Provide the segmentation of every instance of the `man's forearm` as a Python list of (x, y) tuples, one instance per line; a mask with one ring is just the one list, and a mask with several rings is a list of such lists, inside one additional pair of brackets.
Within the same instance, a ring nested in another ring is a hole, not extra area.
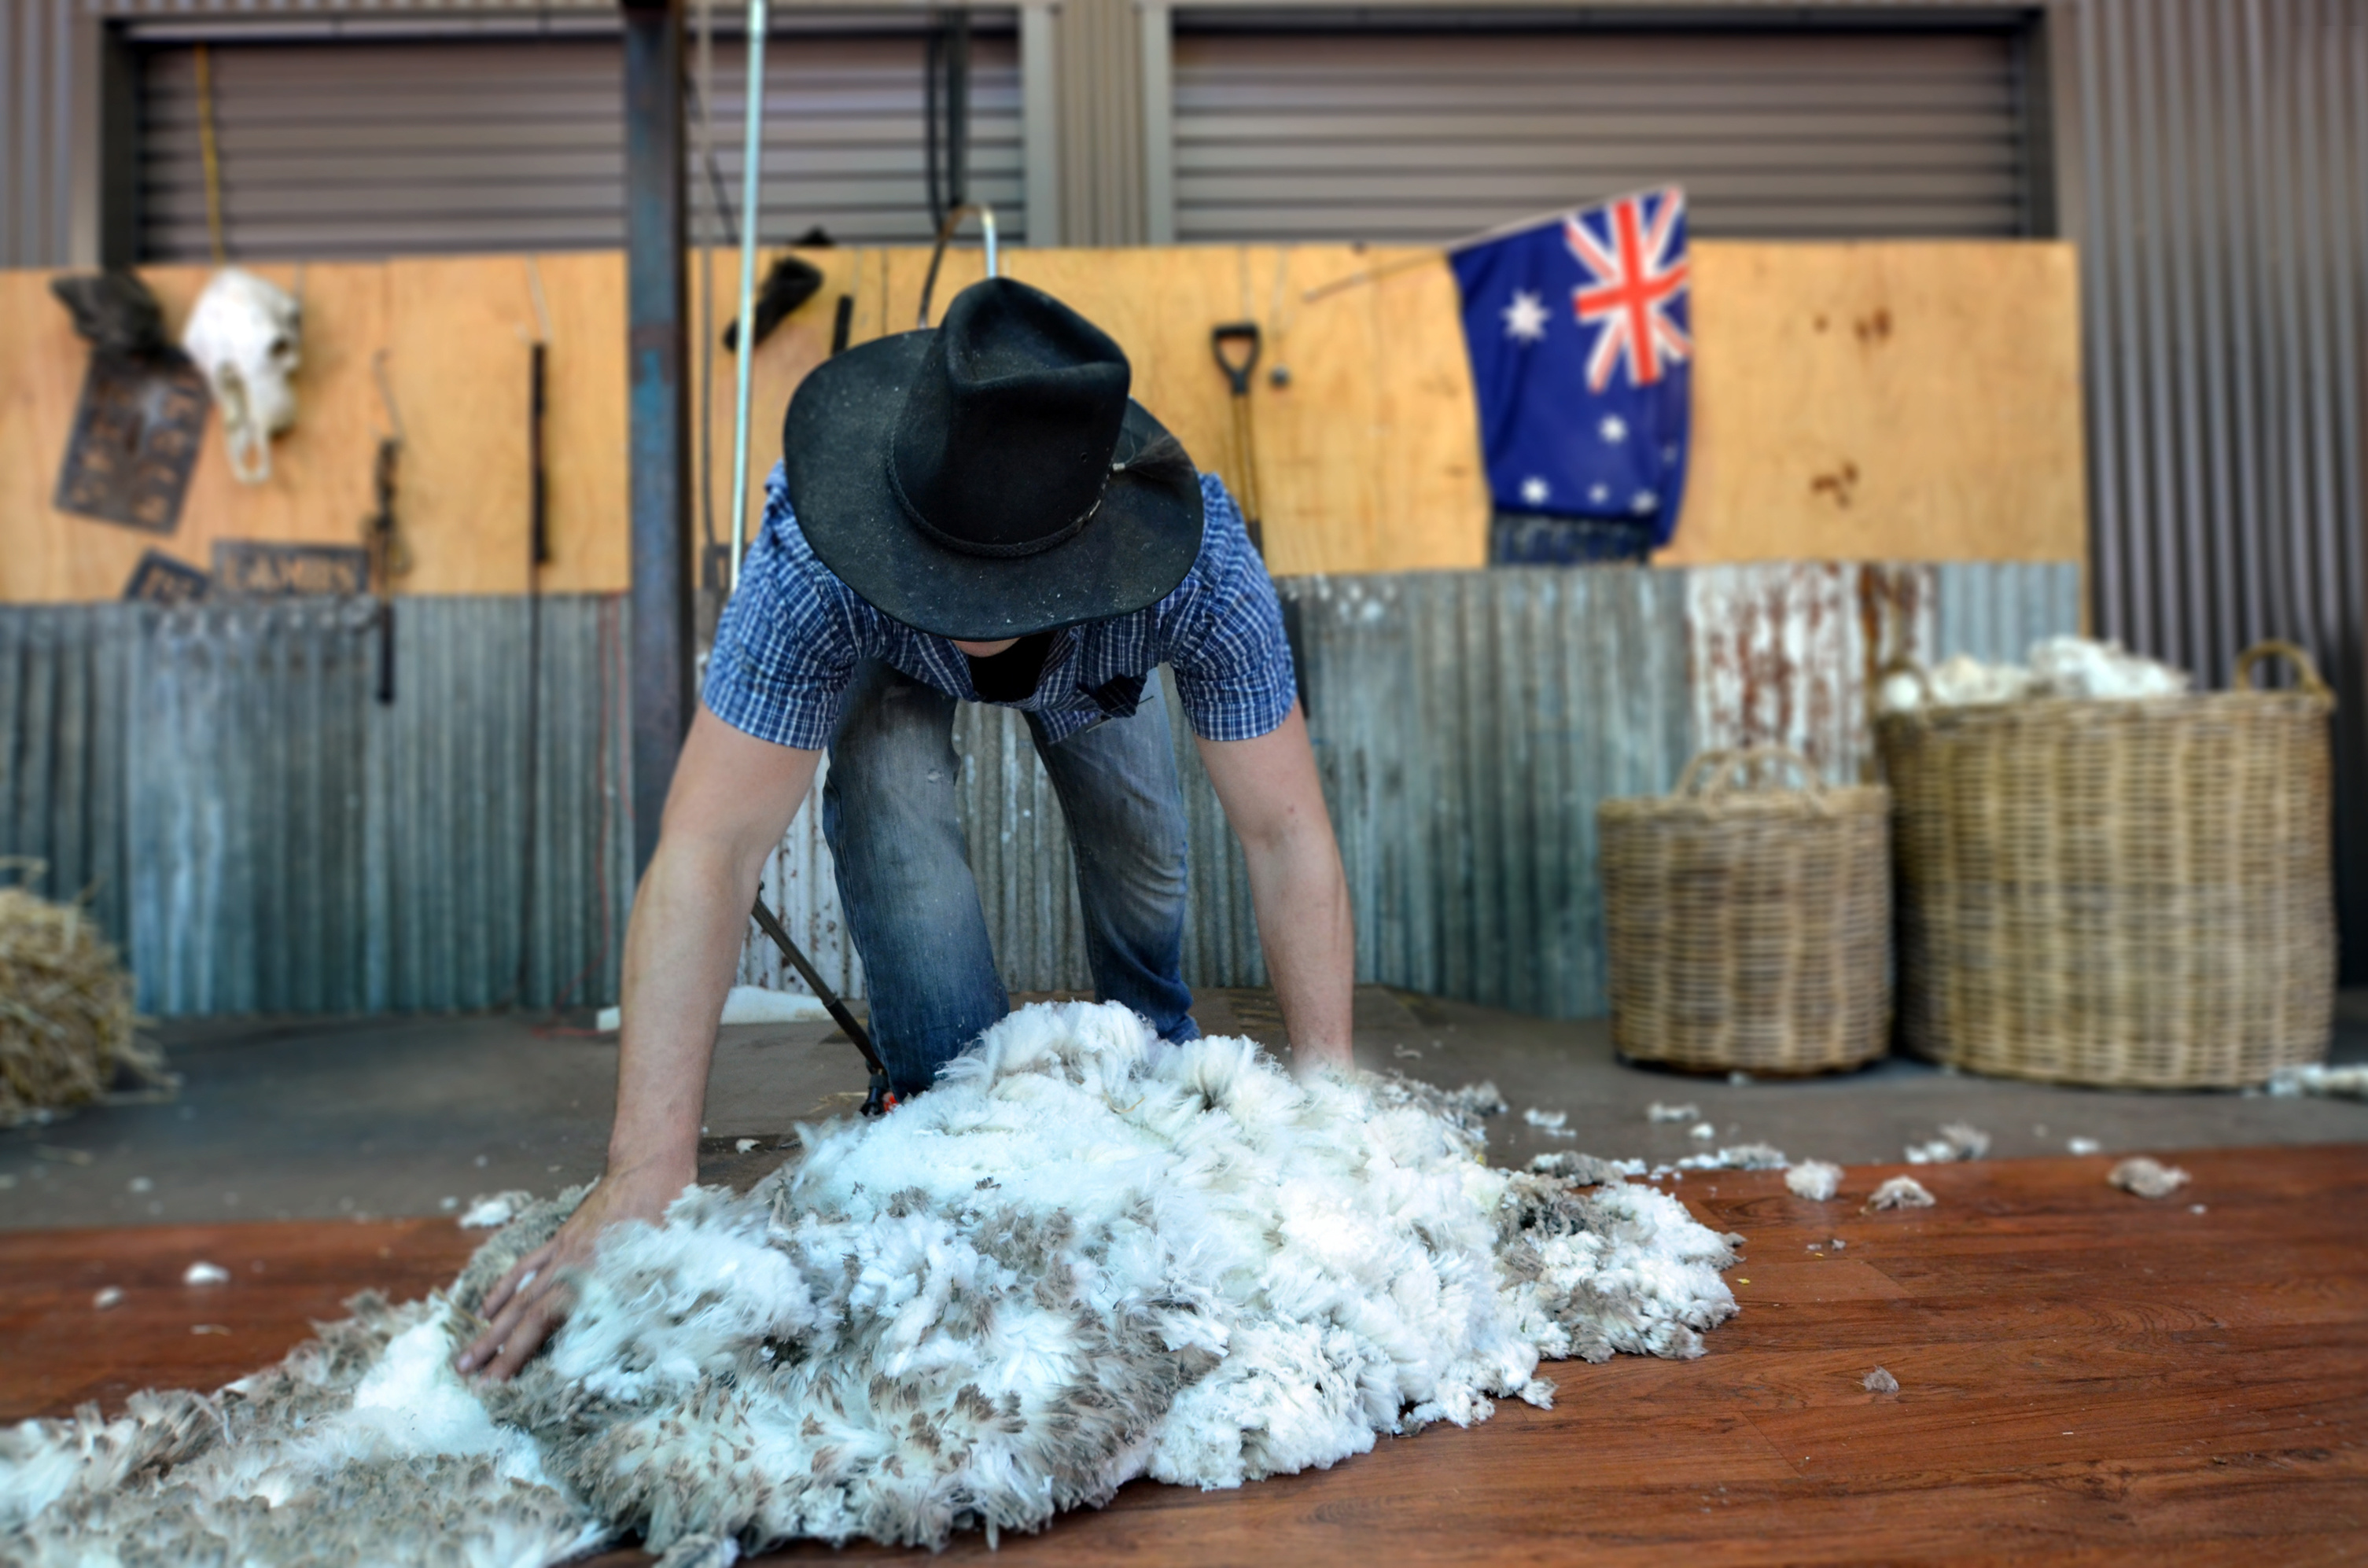
[(609, 1174), (657, 1180), (676, 1188), (695, 1179), (698, 1139), (717, 1021), (734, 975), (762, 862), (744, 868), (721, 846), (662, 842), (636, 896), (627, 937), (622, 979), (622, 1011), (617, 1108), (609, 1153)]
[(1343, 871), (1328, 823), (1319, 816), (1296, 822), (1290, 831), (1270, 841), (1245, 843), (1246, 863), (1263, 949), (1296, 1060), (1302, 1067), (1350, 1065), (1353, 926)]
[(770, 745), (742, 735), (702, 709), (695, 717), (677, 766), (657, 846), (636, 895), (626, 940), (621, 983), (622, 1017), (616, 1116), (608, 1156), (609, 1177), (676, 1191), (695, 1178), (699, 1132), (718, 1020), (736, 967), (764, 861), (807, 795), (821, 753)]

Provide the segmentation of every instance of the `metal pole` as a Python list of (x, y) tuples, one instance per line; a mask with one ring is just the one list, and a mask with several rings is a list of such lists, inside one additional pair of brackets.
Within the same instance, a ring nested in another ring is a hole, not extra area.
[(740, 222), (740, 268), (735, 349), (735, 415), (729, 587), (736, 587), (745, 538), (749, 471), (749, 435), (754, 312), (760, 187), (766, 34), (768, 27), (768, 0), (749, 0), (743, 179)]
[(632, 802), (636, 873), (655, 852), (662, 811), (692, 710), (693, 631), (685, 324), (687, 256), (683, 31), (678, 0), (631, 0), (623, 6), (627, 233)]

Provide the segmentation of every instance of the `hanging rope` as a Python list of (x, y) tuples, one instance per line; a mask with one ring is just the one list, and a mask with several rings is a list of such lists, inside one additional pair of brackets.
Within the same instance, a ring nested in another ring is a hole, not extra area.
[(737, 321), (743, 324), (735, 338), (735, 413), (729, 589), (736, 586), (745, 540), (748, 486), (751, 358), (754, 348), (754, 322), (764, 87), (764, 61), (768, 16), (767, 0), (749, 0), (740, 255), (741, 259)]
[(209, 233), (213, 265), (220, 268), (227, 260), (210, 53), (209, 46), (201, 42), (195, 48), (195, 62), (199, 142)]
[(712, 321), (715, 289), (713, 239), (717, 223), (729, 237), (730, 213), (714, 153), (712, 0), (698, 0), (695, 91), (699, 106), (698, 151), (712, 189), (715, 219), (700, 236), (698, 246), (700, 353), (699, 358), (697, 409), (698, 446), (698, 493), (702, 537), (700, 587), (718, 587), (715, 556), (718, 543), (715, 520), (712, 426), (714, 329)]

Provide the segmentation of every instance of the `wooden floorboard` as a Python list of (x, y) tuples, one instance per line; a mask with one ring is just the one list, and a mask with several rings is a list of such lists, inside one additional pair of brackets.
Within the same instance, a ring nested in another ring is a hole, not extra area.
[[(2368, 1562), (2368, 1146), (2183, 1153), (2195, 1183), (2175, 1199), (2147, 1203), (2107, 1187), (2105, 1159), (2004, 1161), (1918, 1170), (1939, 1208), (1878, 1215), (1793, 1199), (1773, 1174), (1695, 1176), (1675, 1189), (1707, 1223), (1748, 1235), (1747, 1261), (1729, 1274), (1744, 1311), (1691, 1363), (1633, 1359), (1548, 1369), (1562, 1389), (1552, 1412), (1507, 1403), (1488, 1424), (1389, 1441), (1329, 1471), (1212, 1494), (1138, 1483), (1101, 1512), (1066, 1517), (1042, 1536), (1002, 1542), (1004, 1563), (1289, 1564), (1658, 1562), (1715, 1564), (2016, 1561), (2327, 1563)], [(0, 1233), (0, 1420), (55, 1412), (155, 1383), (210, 1387), (275, 1358), (363, 1287), (408, 1297), (449, 1278), (478, 1238), (442, 1221)], [(233, 1270), (228, 1286), (184, 1287), (181, 1270), (200, 1256)], [(1868, 1394), (1861, 1380), (1879, 1363), (1902, 1381), (1897, 1396)], [(111, 1283), (127, 1292), (121, 1307), (97, 1313), (91, 1294)], [(1853, 1170), (1848, 1190), (1861, 1196), (1884, 1171)], [(987, 1549), (973, 1537), (946, 1555), (976, 1558)], [(833, 1557), (906, 1555), (858, 1548)]]

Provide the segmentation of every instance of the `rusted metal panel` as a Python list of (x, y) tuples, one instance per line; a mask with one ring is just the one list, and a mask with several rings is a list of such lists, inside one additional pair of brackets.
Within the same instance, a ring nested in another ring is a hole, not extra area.
[(1704, 747), (1781, 743), (1803, 753), (1834, 783), (1872, 778), (1873, 766), (1869, 699), (1878, 673), (1894, 659), (1908, 657), (1929, 665), (1962, 652), (1989, 662), (2021, 662), (2039, 638), (2079, 631), (2079, 566), (2067, 562), (1821, 563), (1755, 564), (1693, 568), (1686, 574), (1692, 694), (1699, 743)]
[(1932, 568), (1825, 562), (1754, 564), (1694, 568), (1687, 573), (1687, 620), (1696, 732), (1703, 749), (1747, 744), (1782, 744), (1801, 752), (1832, 782), (1854, 782), (1870, 774), (1873, 752), (1868, 695), (1872, 675), (1892, 657), (1930, 658), (1934, 642)]

